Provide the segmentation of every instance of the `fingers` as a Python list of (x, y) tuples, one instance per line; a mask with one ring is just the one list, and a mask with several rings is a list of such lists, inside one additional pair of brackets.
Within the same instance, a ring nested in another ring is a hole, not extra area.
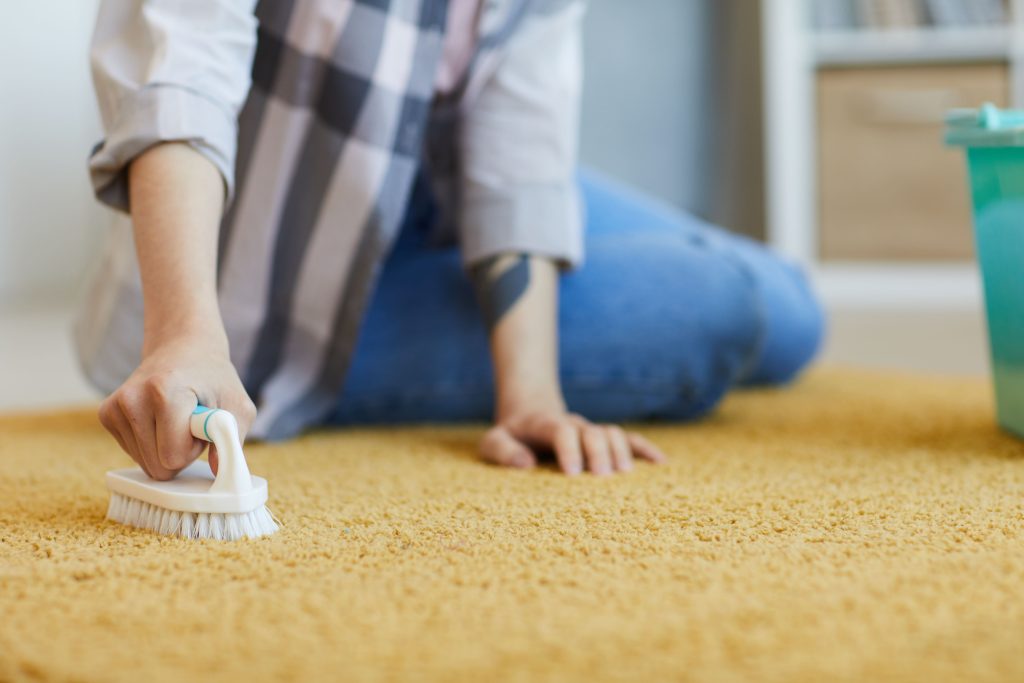
[(611, 474), (615, 469), (614, 464), (613, 447), (609, 441), (609, 435), (604, 427), (595, 425), (576, 415), (559, 415), (555, 416), (535, 417), (520, 423), (510, 432), (513, 436), (536, 446), (553, 450), (560, 469), (566, 474), (572, 476), (579, 474), (585, 469), (595, 474), (602, 475)]
[(485, 459), (493, 463), (519, 467), (533, 466), (537, 462), (532, 450), (553, 451), (560, 469), (569, 476), (579, 474), (585, 469), (596, 475), (607, 475), (617, 472), (630, 472), (634, 467), (634, 459), (639, 458), (656, 463), (664, 462), (666, 458), (660, 449), (645, 438), (625, 431), (617, 425), (600, 425), (591, 423), (579, 415), (561, 413), (557, 414), (532, 413), (508, 420), (487, 433), (481, 443), (481, 451)]
[(233, 400), (227, 400), (220, 407), (229, 411), (236, 419), (238, 426), (240, 441), (244, 444), (247, 434), (256, 418), (257, 414), (256, 406), (246, 394), (243, 393), (239, 396), (233, 396)]
[(189, 416), (196, 403), (195, 396), (186, 389), (176, 387), (171, 378), (152, 377), (143, 382), (125, 385), (105, 400), (100, 409), (100, 420), (121, 446), (152, 479), (168, 480), (200, 455), (205, 444), (191, 436), (188, 425)]
[(207, 457), (209, 466), (214, 475), (217, 475), (219, 464), (219, 458), (217, 449), (214, 444), (210, 443)]
[(101, 423), (113, 436), (123, 450), (141, 466), (142, 462), (134, 435), (127, 420), (122, 414), (114, 398), (110, 397), (101, 404), (99, 412), (99, 418)]
[(481, 442), (480, 449), (482, 457), (488, 462), (502, 466), (520, 468), (528, 468), (536, 465), (536, 460), (532, 451), (527, 447), (515, 439), (507, 429), (501, 426), (496, 426), (487, 432)]
[(114, 435), (119, 444), (140, 466), (152, 478), (164, 480), (173, 477), (174, 471), (163, 466), (159, 461), (156, 444), (156, 426), (152, 411), (148, 409), (144, 396), (138, 391), (123, 388), (110, 397), (101, 405), (100, 414), (101, 423)]
[(667, 459), (664, 453), (655, 445), (645, 438), (635, 433), (629, 433), (626, 435), (629, 443), (635, 456), (649, 461), (658, 464), (664, 463)]
[[(256, 409), (246, 392), (219, 336), (214, 335), (186, 335), (168, 340), (153, 347), (132, 374), (100, 407), (100, 420), (121, 446), (151, 478), (168, 480), (200, 456), (207, 443), (190, 435), (189, 421), (198, 401), (209, 407), (227, 409), (237, 418), (240, 438), (244, 441), (256, 417)], [(212, 469), (217, 470), (218, 460), (215, 449), (210, 458)]]
[(136, 392), (125, 391), (118, 394), (117, 403), (120, 411), (125, 417), (135, 438), (141, 465), (150, 477), (159, 480), (166, 480), (172, 478), (177, 471), (161, 464), (156, 438), (156, 418), (154, 413), (143, 396)]
[(558, 464), (564, 473), (571, 476), (579, 475), (583, 470), (584, 460), (577, 426), (570, 422), (563, 422), (555, 428), (552, 444)]
[(504, 426), (510, 436), (518, 442), (528, 447), (554, 451), (559, 467), (566, 474), (572, 476), (582, 473), (584, 467), (584, 460), (578, 428), (574, 417), (561, 414), (554, 415), (546, 414), (533, 414), (513, 421)]
[(613, 471), (611, 450), (606, 429), (596, 425), (589, 424), (582, 427), (582, 442), (586, 453), (587, 463), (589, 471), (596, 475), (610, 475)]
[(99, 409), (98, 414), (99, 419), (102, 425), (115, 439), (123, 450), (134, 459), (134, 456), (122, 432), (121, 426), (115, 418), (115, 412), (116, 408), (112, 405), (112, 401), (108, 399), (102, 402)]
[(146, 388), (148, 404), (154, 416), (156, 450), (157, 460), (164, 469), (175, 472), (180, 471), (200, 455), (205, 444), (191, 435), (189, 427), (190, 416), (198, 402), (195, 394), (171, 378), (155, 377), (147, 381)]
[(622, 472), (627, 472), (633, 470), (633, 454), (624, 430), (616, 425), (611, 425), (606, 428), (611, 451), (612, 461), (615, 470)]

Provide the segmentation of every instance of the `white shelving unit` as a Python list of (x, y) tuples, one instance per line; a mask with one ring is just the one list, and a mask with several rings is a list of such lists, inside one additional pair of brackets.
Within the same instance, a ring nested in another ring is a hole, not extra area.
[(818, 67), (894, 64), (961, 63), (1004, 60), (1010, 67), (1011, 98), (1015, 107), (1024, 104), (1024, 0), (1011, 0), (1011, 23), (1005, 26), (955, 29), (925, 28), (908, 30), (817, 32), (812, 25), (811, 0), (762, 0), (764, 111), (768, 240), (776, 249), (807, 267), (828, 306), (836, 308), (864, 308), (974, 310), (982, 304), (977, 268), (969, 264), (819, 261), (817, 231), (817, 195), (815, 161), (815, 78)]
[(823, 32), (811, 35), (811, 53), (814, 64), (818, 66), (890, 64), (944, 62), (967, 62), (981, 60), (987, 61), (1005, 59), (1009, 53), (1012, 30), (1007, 27), (981, 27), (977, 28), (949, 29), (936, 28), (908, 30)]

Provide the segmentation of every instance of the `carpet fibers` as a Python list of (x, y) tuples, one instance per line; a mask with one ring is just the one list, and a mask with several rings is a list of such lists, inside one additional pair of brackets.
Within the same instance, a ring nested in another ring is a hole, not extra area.
[(995, 429), (986, 382), (828, 370), (816, 372), (789, 390), (741, 392), (701, 424), (645, 428), (668, 452), (672, 462), (612, 478), (566, 478), (546, 468), (518, 473), (482, 465), (473, 456), (479, 428), (426, 428), (321, 432), (287, 444), (247, 447), (252, 469), (270, 480), (271, 507), (285, 526), (272, 538), (231, 544), (177, 540), (106, 523), (103, 472), (127, 462), (88, 411), (0, 417), (0, 681), (308, 681), (1024, 681), (1024, 444)]

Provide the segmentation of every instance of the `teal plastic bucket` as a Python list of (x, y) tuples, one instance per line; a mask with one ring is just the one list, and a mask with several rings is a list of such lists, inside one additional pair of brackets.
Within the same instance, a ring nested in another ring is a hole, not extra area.
[(947, 115), (946, 143), (966, 149), (971, 188), (977, 253), (984, 291), (998, 419), (1003, 428), (1024, 437), (1024, 111), (999, 110), (991, 104), (976, 110), (954, 110)]

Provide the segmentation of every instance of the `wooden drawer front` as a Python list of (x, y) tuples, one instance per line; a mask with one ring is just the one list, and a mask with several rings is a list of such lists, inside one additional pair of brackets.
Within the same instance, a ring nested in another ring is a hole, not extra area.
[(1007, 68), (1004, 64), (948, 65), (820, 70), (817, 77), (818, 115), (819, 248), (822, 260), (965, 260), (973, 257), (973, 241), (966, 171), (963, 150), (943, 147), (943, 115), (952, 107), (975, 107), (988, 100), (1005, 107), (1008, 89)]

